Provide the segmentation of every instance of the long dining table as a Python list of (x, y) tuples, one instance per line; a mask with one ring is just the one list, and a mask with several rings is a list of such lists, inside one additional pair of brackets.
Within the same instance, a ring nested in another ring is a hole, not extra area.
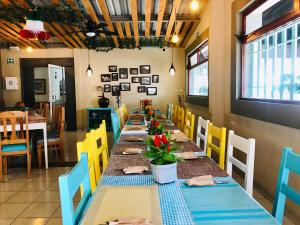
[[(151, 221), (156, 225), (162, 224), (169, 225), (210, 224), (222, 225), (237, 224), (243, 225), (272, 224), (278, 224), (274, 217), (253, 198), (232, 178), (224, 171), (196, 145), (191, 141), (184, 138), (184, 134), (180, 133), (182, 142), (178, 141), (177, 143), (180, 147), (180, 152), (191, 151), (195, 152), (198, 156), (196, 159), (186, 160), (177, 164), (177, 172), (178, 178), (176, 182), (165, 184), (159, 184), (154, 181), (151, 172), (151, 165), (149, 160), (141, 154), (125, 155), (123, 153), (126, 148), (139, 148), (147, 152), (147, 147), (145, 143), (147, 136), (145, 129), (147, 123), (143, 119), (139, 124), (135, 116), (130, 116), (121, 133), (120, 142), (115, 144), (111, 150), (111, 154), (108, 165), (85, 211), (80, 224), (85, 225), (102, 225), (109, 221), (124, 217), (145, 218)], [(186, 179), (202, 175), (212, 175), (214, 180), (222, 182), (213, 186), (191, 187), (186, 185)], [(145, 166), (150, 169), (143, 174), (137, 175), (124, 175), (123, 169), (130, 166)], [(158, 111), (157, 112), (159, 120), (170, 130), (178, 130), (174, 124)], [(134, 115), (138, 114), (143, 115), (141, 111), (135, 110)], [(135, 131), (133, 127), (137, 127)]]

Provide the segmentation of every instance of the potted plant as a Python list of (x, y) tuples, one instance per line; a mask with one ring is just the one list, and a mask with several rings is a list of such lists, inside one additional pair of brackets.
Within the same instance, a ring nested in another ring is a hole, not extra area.
[(154, 118), (152, 118), (150, 122), (148, 124), (148, 134), (151, 135), (159, 134), (159, 135), (163, 134), (163, 133), (165, 129), (160, 123), (159, 121)]
[(163, 184), (173, 182), (177, 179), (177, 162), (181, 160), (181, 158), (177, 157), (174, 153), (178, 148), (175, 141), (170, 140), (171, 135), (169, 131), (166, 135), (164, 134), (161, 135), (155, 134), (154, 138), (148, 137), (146, 142), (148, 149), (143, 155), (151, 160), (151, 168), (154, 179), (157, 183)]

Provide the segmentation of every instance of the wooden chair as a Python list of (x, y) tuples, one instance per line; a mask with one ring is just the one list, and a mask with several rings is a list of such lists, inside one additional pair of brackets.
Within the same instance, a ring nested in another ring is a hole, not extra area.
[[(0, 122), (3, 127), (3, 132), (1, 132), (0, 149), (0, 181), (3, 182), (3, 166), (4, 168), (4, 174), (7, 174), (7, 156), (12, 156), (27, 155), (27, 168), (28, 178), (30, 178), (31, 170), (31, 159), (29, 138), (28, 121), (28, 112), (14, 111), (8, 111), (6, 112), (0, 112)], [(9, 127), (11, 128), (9, 132)]]
[(300, 193), (298, 192), (293, 188), (288, 185), (289, 176), (290, 172), (291, 172), (297, 175), (300, 175), (300, 155), (293, 152), (294, 151), (290, 148), (285, 147), (284, 149), (283, 147), (281, 162), (279, 172), (275, 196), (274, 198), (273, 211), (272, 213), (279, 223), (282, 224), (284, 214), (286, 198), (288, 198), (300, 206)]
[(49, 103), (47, 102), (40, 102), (40, 110), (39, 110), (41, 115), (47, 119), (48, 122), (49, 116)]
[[(232, 165), (233, 165), (245, 173), (245, 181), (244, 186), (249, 195), (252, 196), (253, 192), (253, 182), (254, 170), (255, 148), (255, 139), (250, 138), (248, 139), (243, 138), (235, 134), (233, 130), (230, 130), (228, 134), (227, 155), (227, 172), (231, 177), (232, 175)], [(245, 164), (233, 156), (233, 150), (234, 148), (246, 154), (247, 155), (246, 164)]]
[(111, 113), (111, 115), (112, 124), (114, 139), (114, 143), (118, 143), (120, 139), (121, 130), (119, 117), (117, 112), (115, 112)]
[(184, 120), (185, 116), (185, 112), (184, 108), (180, 107), (178, 107), (177, 112), (177, 124), (176, 124), (178, 128), (182, 131), (184, 131), (184, 122), (185, 122)]
[[(91, 197), (91, 190), (89, 173), (88, 164), (88, 157), (86, 153), (82, 153), (81, 158), (74, 168), (67, 174), (61, 175), (59, 178), (59, 186), (61, 203), (62, 219), (64, 225), (78, 225), (83, 215), (85, 209)], [(82, 188), (83, 194), (79, 203), (75, 211), (74, 209), (73, 199), (77, 191), (81, 186)]]
[(185, 116), (184, 132), (187, 137), (189, 137), (190, 140), (193, 141), (194, 127), (195, 119), (195, 115), (188, 111), (187, 110), (186, 118)]
[(172, 120), (172, 113), (173, 105), (171, 104), (167, 104), (167, 118), (168, 120)]
[(150, 99), (144, 99), (140, 100), (140, 108), (143, 108), (148, 105), (152, 106), (152, 100)]
[[(196, 137), (196, 144), (201, 150), (201, 140), (203, 143), (203, 150), (206, 154), (207, 150), (207, 146), (208, 132), (208, 127), (210, 122), (209, 120), (205, 120), (201, 117), (199, 117), (198, 120), (197, 132)], [(204, 130), (204, 133), (201, 131)]]
[[(57, 106), (56, 105), (54, 115), (55, 113), (55, 120), (52, 124), (54, 129), (47, 133), (47, 140), (48, 150), (55, 150), (55, 151), (59, 150), (60, 152), (60, 157), (62, 162), (66, 161), (65, 160), (64, 155), (64, 135), (65, 115), (65, 108), (61, 106)], [(42, 150), (44, 143), (42, 138), (41, 138), (37, 140), (37, 150), (39, 167), (41, 168), (42, 158)]]
[(173, 105), (172, 110), (172, 122), (175, 124), (173, 125), (177, 125), (177, 116), (178, 106), (177, 105)]
[[(88, 139), (90, 137), (92, 141), (91, 147), (94, 155), (95, 174), (96, 180), (96, 184), (100, 180), (102, 173), (106, 168), (108, 163), (108, 156), (109, 156), (107, 139), (106, 126), (105, 120), (103, 120), (99, 128), (95, 130), (91, 130), (87, 135)], [(100, 162), (102, 162), (102, 167), (100, 166)]]
[(128, 112), (126, 104), (122, 104), (122, 107), (124, 119), (126, 122), (128, 119)]
[[(224, 171), (225, 165), (225, 153), (226, 133), (226, 128), (222, 127), (223, 128), (218, 128), (211, 123), (209, 124), (208, 133), (208, 141), (207, 154), (210, 158), (213, 151), (218, 154), (218, 164)], [(219, 143), (217, 147), (217, 145), (213, 143), (213, 138), (217, 139)]]
[(123, 110), (122, 106), (118, 108), (117, 111), (119, 117), (120, 123), (121, 130), (123, 128), (126, 122), (125, 119), (123, 112)]
[[(93, 140), (91, 136), (87, 137), (82, 141), (80, 142), (77, 142), (77, 153), (78, 161), (80, 161), (82, 155), (85, 153), (87, 154), (88, 162), (89, 175), (90, 179), (91, 191), (94, 192), (97, 186), (95, 172), (95, 164), (93, 148), (92, 149)], [(81, 189), (81, 193), (83, 194), (83, 192)]]

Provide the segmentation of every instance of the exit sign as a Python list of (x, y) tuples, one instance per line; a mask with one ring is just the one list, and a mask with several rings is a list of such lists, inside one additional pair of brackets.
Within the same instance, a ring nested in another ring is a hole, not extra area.
[(7, 58), (7, 64), (14, 64), (14, 58)]

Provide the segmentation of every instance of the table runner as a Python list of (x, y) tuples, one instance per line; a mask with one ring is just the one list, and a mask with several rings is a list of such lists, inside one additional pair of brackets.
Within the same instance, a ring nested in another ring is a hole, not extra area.
[(118, 142), (123, 143), (123, 142), (127, 143), (132, 141), (128, 141), (128, 139), (133, 138), (141, 138), (144, 140), (140, 142), (136, 142), (139, 143), (145, 143), (146, 139), (147, 139), (147, 135), (145, 134), (121, 134), (120, 141)]

